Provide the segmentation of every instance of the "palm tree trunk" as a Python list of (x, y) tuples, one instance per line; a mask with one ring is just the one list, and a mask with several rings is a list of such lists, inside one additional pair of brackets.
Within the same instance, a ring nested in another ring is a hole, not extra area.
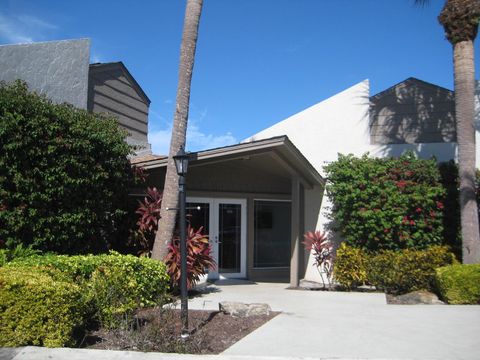
[(178, 152), (181, 146), (185, 146), (189, 108), (190, 90), (198, 32), (200, 17), (202, 8), (203, 0), (187, 0), (180, 56), (179, 79), (177, 90), (176, 105), (166, 174), (163, 195), (161, 214), (152, 252), (152, 258), (159, 260), (163, 260), (168, 252), (168, 245), (172, 239), (177, 211), (175, 210), (166, 210), (166, 208), (175, 209), (178, 207), (178, 196), (179, 192), (178, 177), (173, 158)]
[(474, 70), (474, 54), (473, 41), (468, 40), (458, 42), (453, 45), (454, 57), (454, 81), (458, 155), (460, 186), (460, 197), (461, 219), (463, 250), (463, 263), (480, 263), (480, 243), (478, 213), (476, 197), (475, 174), (475, 139), (474, 116), (474, 91), (475, 87)]

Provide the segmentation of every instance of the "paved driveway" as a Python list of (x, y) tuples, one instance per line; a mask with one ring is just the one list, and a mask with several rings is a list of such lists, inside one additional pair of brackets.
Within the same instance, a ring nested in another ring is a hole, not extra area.
[(314, 291), (288, 290), (286, 284), (257, 283), (227, 283), (208, 286), (209, 292), (190, 301), (190, 309), (218, 309), (218, 301), (239, 301), (249, 303), (260, 302), (269, 304), (273, 310), (283, 311), (281, 314), (225, 351), (225, 355), (246, 355), (330, 358), (408, 359), (480, 359), (480, 306), (414, 305), (387, 305), (383, 294), (371, 293), (324, 292)]

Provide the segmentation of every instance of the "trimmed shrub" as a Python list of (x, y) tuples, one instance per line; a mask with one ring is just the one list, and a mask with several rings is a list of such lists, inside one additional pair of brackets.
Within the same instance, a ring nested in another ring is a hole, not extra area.
[(148, 258), (139, 258), (131, 255), (123, 256), (104, 256), (104, 259), (92, 274), (88, 286), (93, 302), (98, 312), (98, 318), (105, 327), (117, 327), (125, 315), (139, 308), (163, 304), (167, 299), (167, 291), (169, 287), (169, 277), (164, 263)]
[(369, 259), (366, 266), (368, 282), (373, 285), (378, 289), (382, 289), (389, 293), (400, 294), (423, 289), (425, 290), (434, 291), (435, 287), (435, 269), (447, 265), (456, 263), (455, 255), (446, 247), (442, 246), (433, 246), (424, 250), (419, 250), (407, 249), (399, 251), (382, 251)]
[(0, 83), (0, 181), (0, 247), (14, 248), (18, 243), (44, 251), (52, 251), (69, 254), (105, 251), (115, 245), (116, 240), (127, 236), (124, 227), (128, 206), (128, 193), (135, 179), (127, 157), (133, 149), (124, 141), (127, 132), (120, 130), (116, 120), (75, 108), (67, 104), (58, 105), (35, 93), (29, 92), (26, 83), (18, 81), (8, 85)]
[(436, 281), (437, 289), (441, 298), (450, 304), (480, 304), (480, 264), (466, 264), (462, 265), (456, 265), (441, 267), (436, 270)]
[(439, 172), (435, 160), (424, 160), (416, 159), (414, 153), (408, 153), (398, 158), (381, 159), (364, 156), (360, 158), (349, 155), (339, 155), (338, 160), (326, 166), (325, 169), (328, 180), (327, 193), (333, 204), (330, 215), (332, 229), (340, 232), (349, 245), (371, 251), (382, 250), (400, 250), (406, 248), (422, 249), (442, 243), (443, 228), (442, 221), (445, 191), (440, 183)]
[(333, 274), (335, 281), (342, 285), (345, 289), (350, 290), (362, 284), (367, 280), (366, 263), (368, 259), (366, 255), (362, 249), (352, 247), (342, 243), (337, 251), (333, 270)]
[(334, 266), (334, 275), (337, 282), (348, 290), (364, 283), (372, 285), (389, 293), (400, 294), (423, 289), (431, 291), (435, 290), (435, 269), (446, 265), (455, 264), (457, 261), (454, 254), (446, 246), (433, 246), (424, 250), (405, 249), (398, 251), (385, 250), (375, 254), (365, 252), (361, 249), (350, 247), (343, 242), (337, 252), (337, 256)]
[(149, 258), (141, 258), (130, 255), (121, 255), (115, 252), (109, 254), (79, 256), (52, 255), (27, 257), (15, 260), (6, 265), (6, 268), (13, 267), (42, 267), (47, 271), (51, 270), (60, 272), (70, 279), (81, 284), (85, 292), (87, 301), (93, 305), (98, 319), (104, 326), (111, 327), (117, 325), (119, 319), (125, 314), (138, 308), (157, 305), (161, 305), (166, 299), (169, 282), (165, 264)]
[(21, 346), (30, 345), (56, 347), (74, 345), (73, 332), (82, 326), (86, 309), (82, 288), (65, 278), (60, 272), (51, 270), (47, 273), (41, 268), (24, 267), (20, 268), (4, 267), (0, 269), (0, 346)]

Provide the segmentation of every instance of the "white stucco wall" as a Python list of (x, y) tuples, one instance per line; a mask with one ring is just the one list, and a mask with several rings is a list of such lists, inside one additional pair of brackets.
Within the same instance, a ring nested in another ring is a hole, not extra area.
[[(326, 163), (337, 160), (338, 153), (360, 155), (368, 152), (373, 156), (381, 157), (388, 156), (398, 156), (407, 150), (413, 150), (420, 158), (429, 158), (434, 155), (438, 161), (446, 161), (456, 157), (456, 143), (434, 143), (379, 145), (370, 145), (369, 116), (369, 103), (370, 93), (368, 79), (357, 84), (278, 123), (244, 140), (244, 142), (269, 138), (275, 136), (286, 135), (320, 173), (324, 175), (323, 167)], [(311, 205), (316, 202), (307, 198), (316, 195), (311, 191), (306, 191), (306, 230), (323, 230), (328, 221), (325, 215), (330, 203), (327, 197), (323, 196), (320, 213), (316, 222), (311, 220)], [(312, 266), (311, 255), (306, 269), (305, 280), (320, 281), (317, 270)], [(476, 139), (480, 142), (478, 129), (480, 122), (480, 87), (477, 85), (476, 108)], [(480, 167), (480, 154), (477, 146), (477, 167)]]

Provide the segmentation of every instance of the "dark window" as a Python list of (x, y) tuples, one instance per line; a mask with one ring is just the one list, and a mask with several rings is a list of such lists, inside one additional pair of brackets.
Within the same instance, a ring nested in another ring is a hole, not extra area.
[(289, 267), (290, 263), (291, 231), (291, 206), (290, 202), (280, 201), (260, 201), (255, 201), (255, 215), (254, 258), (254, 267), (260, 268), (263, 267)]

